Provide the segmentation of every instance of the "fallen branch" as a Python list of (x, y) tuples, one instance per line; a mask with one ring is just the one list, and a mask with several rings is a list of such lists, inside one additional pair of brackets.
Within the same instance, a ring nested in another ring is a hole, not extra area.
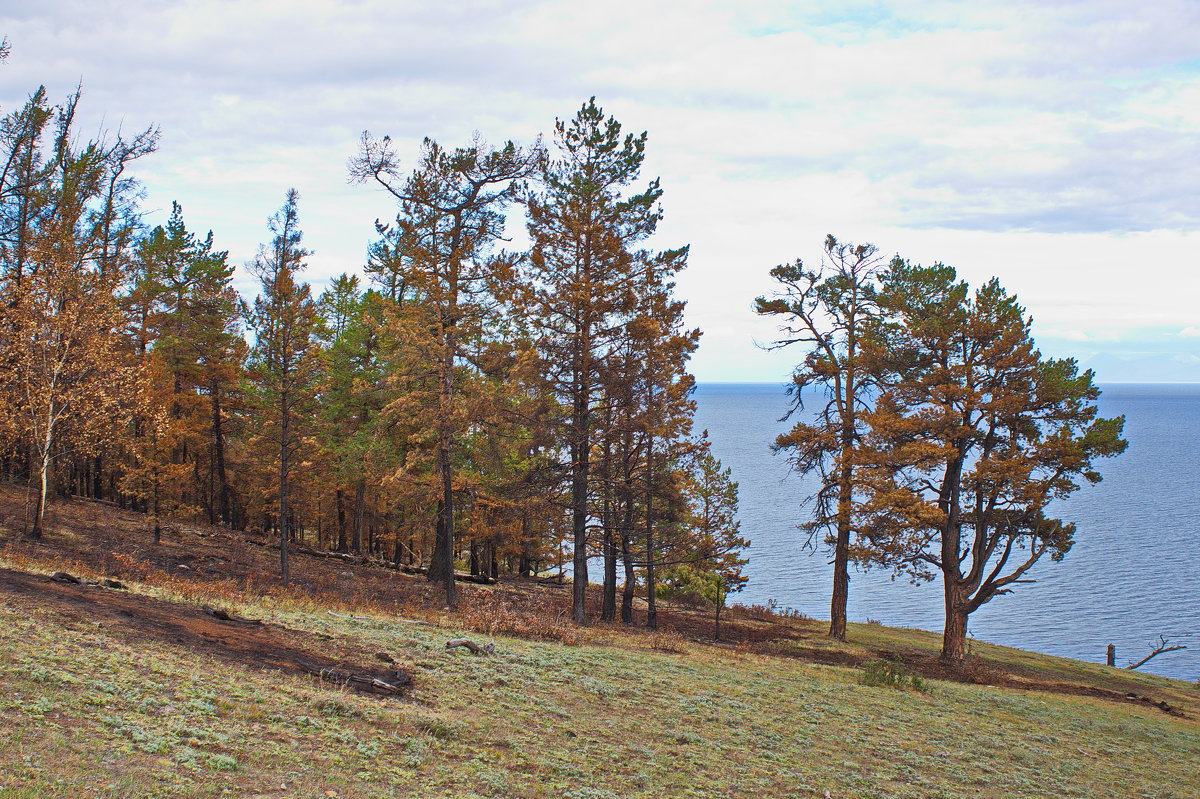
[(459, 638), (448, 641), (445, 645), (445, 649), (452, 649), (458, 647), (464, 647), (468, 649), (475, 655), (485, 655), (492, 654), (495, 650), (495, 644), (491, 643), (481, 646), (469, 639), (465, 638)]
[(69, 499), (105, 505), (111, 507), (119, 507), (119, 503), (111, 500), (89, 497), (72, 494)]
[(261, 620), (248, 619), (235, 616), (224, 611), (207, 606), (203, 606), (203, 611), (217, 619), (224, 621), (253, 625), (258, 625), (263, 624)]
[(1125, 668), (1129, 670), (1134, 670), (1145, 664), (1158, 655), (1173, 651), (1186, 650), (1187, 646), (1179, 644), (1172, 644), (1170, 639), (1163, 635), (1159, 635), (1159, 640), (1157, 644), (1152, 643), (1148, 645), (1153, 649), (1146, 657), (1136, 663), (1132, 663)]

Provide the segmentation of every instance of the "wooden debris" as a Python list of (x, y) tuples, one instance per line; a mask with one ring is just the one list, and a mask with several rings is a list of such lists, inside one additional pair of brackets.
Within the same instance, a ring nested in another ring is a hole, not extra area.
[(471, 651), (474, 655), (485, 655), (492, 654), (495, 650), (495, 644), (491, 643), (481, 646), (469, 639), (465, 638), (459, 638), (448, 641), (445, 645), (445, 649), (452, 649), (458, 647), (464, 647)]
[(392, 695), (399, 694), (412, 682), (411, 676), (401, 671), (397, 670), (392, 678), (387, 680), (367, 675), (356, 674), (340, 668), (332, 667), (323, 668), (306, 661), (296, 661), (296, 665), (302, 670), (326, 680), (372, 693)]
[[(476, 575), (460, 572), (455, 572), (454, 577), (455, 581), (485, 585), (492, 585), (499, 581), (490, 577)], [(423, 575), (427, 573), (426, 567), (408, 566), (403, 565), (395, 567), (401, 573), (417, 575)]]
[(235, 616), (224, 611), (207, 606), (203, 606), (203, 611), (209, 615), (220, 620), (230, 622), (254, 625), (258, 625), (262, 624), (261, 620), (253, 620)]
[(127, 586), (115, 580), (108, 578), (101, 580), (93, 580), (80, 578), (65, 572), (60, 571), (54, 573), (51, 577), (52, 580), (63, 583), (108, 588), (118, 590), (127, 590)]

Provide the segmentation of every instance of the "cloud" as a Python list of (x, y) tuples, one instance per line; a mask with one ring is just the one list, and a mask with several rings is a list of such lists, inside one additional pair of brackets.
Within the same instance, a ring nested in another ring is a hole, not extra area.
[(1191, 326), (1196, 318), (1182, 298), (1200, 290), (1180, 256), (1200, 246), (1200, 160), (1200, 3), (1173, 0), (1133, 7), (1123, 0), (966, 4), (949, 0), (849, 0), (839, 3), (762, 0), (753, 4), (696, 0), (573, 2), (566, 0), (467, 0), (452, 4), (388, 0), (292, 3), (285, 0), (41, 0), (0, 9), (14, 55), (0, 69), (0, 107), (11, 109), (41, 82), (59, 99), (83, 79), (82, 130), (163, 126), (161, 152), (137, 165), (148, 191), (149, 222), (161, 221), (176, 198), (199, 230), (210, 228), (238, 264), (251, 257), (287, 187), (298, 186), (314, 281), (360, 266), (374, 219), (395, 213), (389, 198), (345, 182), (344, 165), (362, 129), (393, 136), (407, 164), (425, 135), (456, 145), (480, 129), (491, 141), (530, 140), (593, 95), (630, 130), (651, 133), (645, 175), (661, 175), (665, 186), (663, 244), (693, 243), (692, 265), (681, 279), (692, 323), (721, 333), (696, 359), (708, 371), (742, 368), (735, 351), (772, 336), (748, 311), (753, 296), (769, 290), (768, 267), (801, 255), (812, 261), (826, 232), (875, 243), (919, 260), (947, 259), (974, 279), (997, 274), (1021, 295), (1036, 319), (1098, 347), (1108, 333), (1151, 325)]
[(1192, 326), (1188, 326), (1179, 331), (1179, 336), (1184, 337), (1200, 337), (1200, 327)]

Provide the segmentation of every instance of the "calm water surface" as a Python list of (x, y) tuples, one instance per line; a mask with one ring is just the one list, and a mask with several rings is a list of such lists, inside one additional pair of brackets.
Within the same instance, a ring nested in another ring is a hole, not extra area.
[[(1016, 586), (1013, 594), (998, 597), (971, 616), (971, 634), (980, 640), (1102, 663), (1107, 643), (1116, 644), (1118, 666), (1143, 656), (1160, 633), (1174, 638), (1191, 632), (1187, 650), (1160, 655), (1142, 670), (1189, 680), (1200, 678), (1200, 495), (1200, 385), (1125, 385), (1105, 386), (1099, 406), (1104, 417), (1125, 414), (1129, 449), (1123, 455), (1099, 463), (1104, 482), (1083, 489), (1058, 507), (1060, 515), (1077, 523), (1076, 544), (1062, 563), (1040, 562), (1029, 575), (1038, 582)], [(831, 574), (826, 548), (820, 545), (816, 553), (801, 551), (803, 536), (795, 527), (805, 516), (804, 500), (812, 493), (812, 483), (791, 472), (783, 455), (772, 455), (768, 445), (788, 424), (777, 421), (788, 409), (783, 387), (775, 384), (702, 384), (697, 389), (697, 429), (708, 428), (715, 453), (740, 482), (742, 534), (751, 539), (748, 586), (734, 601), (764, 604), (769, 598), (816, 618), (827, 619)], [(941, 630), (942, 618), (940, 583), (916, 586), (886, 571), (851, 572), (850, 620), (877, 619), (888, 625)]]

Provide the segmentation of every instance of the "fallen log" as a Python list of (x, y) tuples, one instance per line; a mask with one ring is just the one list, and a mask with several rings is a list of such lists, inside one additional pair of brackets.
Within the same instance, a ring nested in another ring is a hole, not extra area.
[(101, 580), (92, 580), (80, 578), (65, 572), (60, 571), (54, 573), (51, 577), (51, 579), (58, 582), (95, 587), (103, 587), (118, 590), (128, 590), (125, 585), (115, 580), (108, 578)]
[(397, 670), (392, 678), (387, 680), (372, 676), (358, 674), (336, 667), (321, 667), (306, 661), (295, 661), (298, 668), (321, 679), (373, 693), (392, 695), (401, 694), (412, 681), (411, 676), (402, 671)]
[[(495, 579), (490, 577), (460, 572), (455, 572), (454, 577), (456, 581), (484, 585), (491, 585), (499, 582)], [(416, 575), (423, 575), (427, 574), (427, 568), (423, 567), (402, 565), (395, 568), (402, 573)]]
[(495, 644), (491, 643), (481, 646), (469, 639), (465, 638), (459, 638), (448, 641), (445, 645), (445, 649), (452, 649), (458, 647), (464, 647), (471, 651), (474, 655), (487, 655), (492, 654), (495, 650)]
[(203, 611), (209, 615), (220, 620), (237, 623), (253, 625), (261, 625), (262, 621), (235, 616), (224, 611), (207, 606), (203, 606)]
[(105, 505), (111, 507), (118, 508), (121, 506), (115, 501), (72, 494), (69, 499)]
[(306, 546), (293, 543), (289, 545), (289, 550), (314, 557), (340, 560), (351, 563), (355, 565), (361, 565), (367, 562), (366, 556), (331, 551), (319, 550)]

